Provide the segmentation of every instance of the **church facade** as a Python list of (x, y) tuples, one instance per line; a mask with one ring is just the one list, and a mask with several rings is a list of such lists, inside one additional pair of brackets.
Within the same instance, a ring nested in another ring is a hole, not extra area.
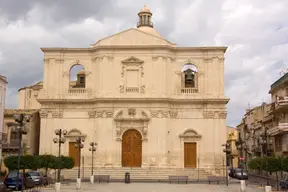
[[(66, 130), (65, 141), (61, 148), (61, 154), (73, 157), (75, 161), (75, 165), (79, 165), (78, 152), (75, 148), (76, 139), (80, 137), (85, 139), (81, 155), (85, 158), (84, 166), (91, 166), (91, 153), (89, 149), (89, 143), (94, 141), (98, 144), (93, 163), (97, 167), (164, 167), (179, 168), (216, 167), (223, 166), (223, 156), (222, 146), (226, 141), (226, 105), (229, 100), (224, 94), (224, 55), (227, 47), (179, 47), (165, 39), (154, 29), (151, 20), (152, 14), (148, 8), (144, 7), (140, 12), (138, 26), (100, 40), (88, 48), (41, 48), (44, 53), (44, 69), (43, 88), (33, 93), (40, 105), (40, 116), (41, 120), (40, 135), (40, 154), (58, 154), (58, 145), (53, 143), (55, 129), (61, 129)], [(83, 68), (77, 75), (77, 80), (71, 82), (70, 78), (71, 68), (80, 64)]]

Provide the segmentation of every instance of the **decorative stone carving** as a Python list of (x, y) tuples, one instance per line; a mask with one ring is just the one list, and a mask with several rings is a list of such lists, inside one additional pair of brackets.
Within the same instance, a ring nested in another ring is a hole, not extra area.
[(88, 76), (92, 74), (92, 72), (90, 71), (85, 71), (85, 76)]
[(184, 132), (179, 135), (180, 139), (184, 140), (185, 141), (196, 141), (201, 139), (202, 137), (202, 135), (198, 134), (198, 132), (193, 129), (186, 129)]
[(213, 119), (215, 115), (215, 112), (213, 111), (204, 111), (203, 114), (203, 118), (208, 119)]
[(103, 118), (104, 111), (96, 111), (96, 118)]
[(112, 118), (114, 113), (112, 110), (105, 110), (105, 114), (107, 118)]
[(48, 118), (48, 111), (42, 110), (41, 110), (39, 114), (40, 114), (40, 118)]
[(119, 86), (119, 91), (120, 93), (124, 93), (124, 86), (122, 85)]
[(145, 85), (142, 85), (140, 88), (140, 92), (143, 93), (145, 93)]
[(141, 77), (144, 77), (143, 65), (142, 67), (141, 65), (140, 69)]
[(124, 77), (124, 74), (125, 68), (126, 67), (122, 66), (121, 71), (121, 76)]
[(142, 64), (143, 64), (144, 61), (132, 56), (133, 57), (129, 57), (129, 58), (122, 61), (123, 64), (127, 66), (138, 66)]
[(170, 118), (177, 118), (178, 112), (176, 111), (170, 111)]
[(64, 71), (62, 75), (63, 77), (68, 76), (69, 76), (69, 72), (68, 71)]
[(218, 118), (221, 119), (226, 119), (227, 115), (227, 112), (225, 111), (219, 111), (218, 114)]
[(63, 118), (63, 112), (61, 111), (53, 111), (52, 114), (52, 118), (60, 118), (58, 119)]
[(151, 113), (151, 117), (154, 118), (176, 118), (178, 114), (178, 112), (177, 111), (161, 110), (151, 110), (150, 113)]
[(129, 108), (128, 111), (128, 115), (134, 117), (136, 114), (136, 110), (133, 108)]
[(88, 111), (89, 120), (91, 118), (95, 118), (96, 114), (96, 111)]
[(116, 134), (117, 138), (116, 139), (117, 141), (121, 141), (123, 133), (128, 130), (130, 129), (134, 129), (140, 132), (142, 136), (143, 141), (147, 141), (148, 123), (150, 119), (148, 115), (145, 111), (142, 111), (130, 108), (131, 109), (126, 110), (122, 110), (118, 112), (115, 116), (114, 120), (116, 123)]

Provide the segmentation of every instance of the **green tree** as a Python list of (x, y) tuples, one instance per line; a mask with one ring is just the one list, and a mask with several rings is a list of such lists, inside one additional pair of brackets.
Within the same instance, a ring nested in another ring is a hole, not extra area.
[(45, 173), (47, 176), (48, 172), (48, 169), (53, 169), (55, 166), (56, 160), (57, 162), (57, 157), (56, 157), (52, 155), (41, 155), (39, 156), (40, 160), (40, 168), (41, 168), (45, 169)]

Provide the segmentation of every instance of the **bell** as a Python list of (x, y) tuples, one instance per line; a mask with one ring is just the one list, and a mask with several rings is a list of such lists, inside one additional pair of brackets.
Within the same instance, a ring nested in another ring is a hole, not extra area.
[(193, 81), (194, 79), (194, 74), (191, 72), (194, 72), (190, 69), (187, 69), (185, 72), (186, 76), (185, 80), (188, 81)]

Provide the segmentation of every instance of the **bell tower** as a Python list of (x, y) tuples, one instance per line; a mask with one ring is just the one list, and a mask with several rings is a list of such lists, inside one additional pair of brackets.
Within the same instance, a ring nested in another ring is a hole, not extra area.
[(144, 6), (138, 14), (139, 18), (139, 22), (137, 24), (137, 28), (144, 27), (149, 27), (153, 28), (153, 23), (151, 21), (152, 14), (149, 8), (145, 5)]

